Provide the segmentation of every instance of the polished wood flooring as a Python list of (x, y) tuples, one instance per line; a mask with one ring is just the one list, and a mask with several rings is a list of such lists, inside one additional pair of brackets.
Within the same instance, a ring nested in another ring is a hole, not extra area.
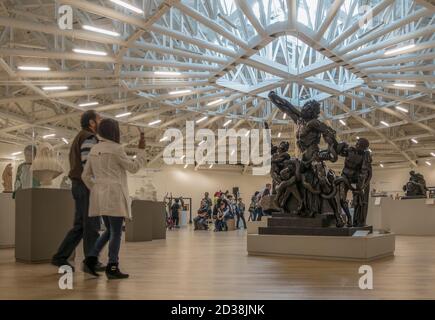
[[(28, 265), (14, 262), (14, 249), (0, 249), (0, 299), (406, 299), (435, 299), (435, 237), (397, 237), (395, 257), (369, 263), (374, 269), (374, 290), (359, 290), (358, 283), (360, 262), (319, 261), (294, 259), (280, 257), (248, 256), (246, 250), (246, 231), (237, 231), (216, 233), (204, 231), (194, 232), (190, 229), (168, 231), (166, 240), (138, 243), (129, 243), (123, 244), (121, 255), (121, 270), (130, 273), (130, 279), (125, 280), (109, 281), (103, 276), (98, 279), (91, 278), (79, 271), (74, 274), (74, 290), (59, 290), (58, 285), (59, 276), (56, 268), (47, 264)], [(82, 258), (77, 257), (76, 266)]]

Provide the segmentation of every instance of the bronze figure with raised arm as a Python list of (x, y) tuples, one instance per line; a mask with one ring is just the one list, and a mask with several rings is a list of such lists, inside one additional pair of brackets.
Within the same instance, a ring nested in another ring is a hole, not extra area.
[[(280, 97), (273, 91), (269, 93), (269, 97), (273, 104), (279, 108), (282, 112), (286, 114), (294, 121), (297, 126), (297, 145), (302, 153), (302, 161), (308, 164), (315, 160), (319, 161), (326, 160), (334, 162), (337, 160), (336, 148), (338, 143), (335, 137), (336, 133), (333, 129), (318, 119), (320, 112), (320, 104), (314, 100), (308, 101), (300, 110), (294, 106), (288, 101)], [(329, 149), (320, 151), (319, 146), (321, 137), (322, 135)]]

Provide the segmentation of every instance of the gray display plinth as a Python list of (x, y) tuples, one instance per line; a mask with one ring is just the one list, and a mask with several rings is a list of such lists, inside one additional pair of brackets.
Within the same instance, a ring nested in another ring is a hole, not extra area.
[(166, 216), (165, 205), (163, 202), (159, 202), (143, 200), (132, 200), (132, 213), (133, 217), (132, 221), (126, 221), (126, 241), (134, 242), (143, 241), (148, 241), (166, 238)]
[(16, 196), (15, 254), (16, 260), (20, 262), (35, 263), (48, 262), (50, 260), (68, 231), (71, 229), (74, 216), (74, 204), (71, 192), (70, 190), (38, 188), (36, 189), (26, 189), (17, 191)]
[(371, 198), (369, 204), (368, 221), (373, 222), (373, 226), (377, 229), (386, 229), (398, 235), (435, 236), (435, 199), (418, 199), (396, 200), (387, 197), (385, 198)]
[(349, 260), (350, 261), (369, 261), (394, 255), (395, 247), (395, 234), (371, 234), (367, 236), (357, 237), (311, 236), (289, 235), (268, 235), (248, 234), (247, 243), (247, 250), (250, 255), (272, 255), (285, 256), (294, 258), (307, 259)]
[(148, 201), (152, 203), (149, 204), (150, 209), (149, 209), (152, 215), (152, 236), (153, 240), (164, 239), (166, 239), (166, 216), (165, 203), (163, 202), (154, 202)]
[(13, 248), (15, 244), (15, 201), (12, 197), (12, 193), (0, 193), (0, 248)]

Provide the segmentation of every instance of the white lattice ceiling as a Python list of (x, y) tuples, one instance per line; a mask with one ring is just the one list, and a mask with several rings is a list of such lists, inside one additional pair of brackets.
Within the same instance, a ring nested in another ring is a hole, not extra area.
[[(140, 14), (110, 1), (58, 0), (8, 0), (0, 2), (0, 57), (2, 98), (0, 98), (0, 141), (19, 144), (26, 144), (35, 132), (36, 140), (54, 129), (62, 146), (61, 137), (71, 139), (79, 127), (78, 115), (83, 109), (94, 108), (111, 117), (124, 113), (132, 113), (122, 119), (126, 144), (135, 142), (138, 135), (137, 127), (145, 128), (152, 163), (158, 160), (165, 142), (159, 140), (168, 127), (184, 127), (185, 121), (209, 117), (198, 126), (218, 129), (231, 119), (230, 128), (260, 128), (265, 120), (270, 122), (274, 140), (285, 139), (292, 141), (294, 148), (293, 126), (267, 99), (267, 93), (273, 89), (297, 105), (314, 98), (322, 102), (322, 116), (337, 132), (341, 139), (354, 142), (357, 136), (369, 137), (376, 162), (385, 164), (404, 163), (415, 165), (417, 161), (430, 160), (435, 149), (434, 81), (435, 77), (435, 6), (428, 1), (416, 0), (218, 0), (122, 0), (144, 11)], [(73, 30), (60, 30), (56, 20), (57, 7), (67, 4), (73, 7)], [(23, 66), (47, 67), (49, 71), (22, 71)], [(50, 86), (67, 86), (66, 90), (52, 91), (43, 90)], [(106, 55), (84, 54), (76, 49), (94, 50)], [(91, 27), (107, 30), (120, 34), (104, 35)], [(93, 106), (80, 106), (88, 102), (99, 102)], [(162, 120), (158, 124), (148, 125), (157, 120)]]

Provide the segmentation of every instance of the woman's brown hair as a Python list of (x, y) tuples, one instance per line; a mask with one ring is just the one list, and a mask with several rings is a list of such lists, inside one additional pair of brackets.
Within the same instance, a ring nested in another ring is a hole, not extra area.
[(109, 118), (107, 119), (102, 119), (98, 127), (98, 134), (104, 139), (112, 141), (116, 143), (120, 143), (120, 132), (119, 123), (115, 120)]

